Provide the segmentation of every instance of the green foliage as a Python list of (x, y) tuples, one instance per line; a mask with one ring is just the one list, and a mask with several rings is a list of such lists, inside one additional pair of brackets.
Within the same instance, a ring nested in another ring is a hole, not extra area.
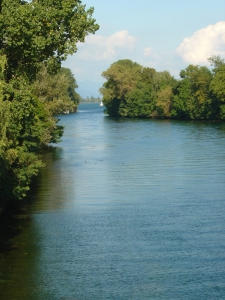
[(216, 70), (216, 71), (213, 79), (210, 86), (213, 93), (221, 102), (225, 102), (225, 64), (221, 66)]
[(79, 100), (79, 95), (75, 92), (76, 82), (70, 69), (61, 68), (61, 62), (77, 50), (76, 44), (84, 41), (87, 34), (95, 32), (99, 27), (92, 18), (93, 8), (88, 9), (78, 0), (35, 0), (31, 1), (15, 0), (1, 0), (0, 5), (0, 205), (13, 198), (20, 199), (25, 196), (32, 179), (43, 165), (41, 158), (38, 154), (39, 150), (46, 144), (59, 141), (63, 133), (63, 127), (57, 125), (58, 120), (53, 116), (64, 111), (75, 111)]
[(61, 114), (65, 112), (73, 112), (77, 110), (77, 106), (80, 99), (79, 95), (74, 90), (78, 87), (75, 79), (70, 69), (65, 68), (61, 68), (59, 72), (53, 75), (52, 75), (47, 72), (47, 69), (44, 65), (41, 70), (38, 74), (36, 80), (33, 85), (34, 94), (38, 97), (39, 101), (43, 103), (45, 108), (49, 111), (51, 116), (55, 116)]
[(223, 59), (219, 56), (216, 56), (214, 55), (209, 58), (208, 59), (209, 63), (210, 61), (211, 66), (213, 66), (214, 67), (213, 72), (215, 73), (219, 67), (223, 66), (224, 64), (225, 66), (225, 60)]
[(11, 198), (23, 198), (29, 188), (30, 183), (33, 177), (37, 175), (39, 168), (43, 165), (40, 159), (35, 154), (36, 150), (55, 139), (59, 139), (60, 136), (55, 137), (55, 123), (49, 118), (49, 114), (41, 103), (32, 94), (25, 80), (19, 79), (12, 79), (9, 83), (5, 83), (5, 91), (9, 91), (14, 90), (13, 95), (14, 97), (12, 101), (7, 100), (1, 101), (0, 109), (1, 123), (1, 130), (0, 153), (0, 163), (1, 167), (0, 176), (0, 197), (1, 203)]
[(151, 96), (152, 94), (152, 90), (146, 85), (142, 86), (142, 88), (139, 84), (139, 86), (135, 88), (127, 94), (125, 98), (127, 100), (123, 102), (122, 102), (120, 106), (119, 111), (120, 116), (125, 117), (150, 117), (155, 108), (155, 103), (154, 98), (153, 100)]
[(172, 90), (171, 86), (166, 86), (158, 91), (157, 94), (156, 109), (158, 118), (159, 117), (170, 117), (170, 114), (172, 102)]
[(75, 0), (35, 0), (31, 1), (9, 0), (2, 0), (1, 8), (0, 29), (0, 42), (1, 52), (6, 55), (8, 63), (7, 70), (7, 79), (22, 74), (30, 79), (34, 78), (41, 64), (45, 62), (49, 70), (54, 72), (55, 70), (59, 69), (61, 61), (65, 60), (68, 55), (77, 51), (77, 41), (84, 42), (86, 34), (93, 33), (99, 28), (92, 17), (93, 8), (87, 9), (82, 5), (81, 1)]
[(156, 102), (155, 105), (155, 109), (156, 111), (154, 116), (157, 117), (170, 117), (172, 102), (172, 89), (175, 85), (176, 84), (176, 80), (172, 77), (168, 71), (163, 71), (161, 72), (156, 72), (152, 82), (153, 89), (155, 93)]
[(218, 56), (212, 56), (209, 60), (213, 67), (212, 71), (205, 66), (189, 65), (185, 70), (181, 70), (180, 74), (181, 80), (175, 80), (168, 71), (158, 72), (152, 68), (141, 67), (140, 65), (129, 60), (121, 60), (112, 64), (109, 69), (101, 74), (106, 80), (103, 86), (100, 90), (103, 96), (103, 102), (106, 108), (106, 113), (112, 116), (133, 117), (147, 117), (170, 118), (192, 119), (219, 120), (225, 119), (225, 61)]
[(173, 100), (172, 103), (171, 116), (176, 118), (183, 119), (189, 119), (190, 117), (188, 107), (188, 103), (193, 103), (193, 98), (191, 94), (191, 83), (189, 79), (187, 78), (183, 78), (182, 80), (178, 82), (176, 87), (174, 90)]
[(125, 97), (127, 93), (132, 91), (136, 86), (137, 82), (141, 77), (141, 73), (142, 67), (138, 64), (127, 59), (125, 60), (120, 60), (112, 64), (109, 69), (102, 73), (102, 76), (108, 80), (103, 84), (103, 86), (100, 90), (100, 92), (103, 96), (103, 102), (106, 108), (107, 114), (116, 116), (120, 115), (119, 112), (120, 103), (125, 102)]
[(214, 118), (211, 109), (212, 98), (210, 90), (210, 85), (212, 78), (212, 74), (210, 70), (206, 67), (199, 66), (189, 65), (186, 69), (181, 71), (180, 75), (182, 79), (179, 83), (176, 90), (174, 99), (173, 112), (172, 111), (173, 116), (182, 116), (186, 118), (195, 119), (210, 119)]
[(193, 119), (215, 119), (215, 114), (214, 109), (212, 109), (212, 105), (213, 99), (210, 90), (210, 84), (212, 80), (213, 76), (211, 71), (206, 67), (197, 66), (189, 65), (182, 73), (183, 80), (189, 81), (189, 92), (188, 97), (186, 101), (186, 110), (188, 118)]
[(219, 57), (215, 56), (209, 59), (211, 63), (214, 67), (213, 71), (214, 75), (210, 85), (210, 88), (214, 97), (214, 103), (216, 107), (219, 111), (220, 118), (224, 120), (225, 118), (225, 69), (225, 61)]
[(141, 82), (145, 83), (146, 84), (152, 84), (153, 80), (154, 79), (156, 74), (156, 70), (154, 68), (144, 67), (143, 69), (142, 67), (141, 76)]
[(106, 108), (107, 113), (112, 116), (135, 117), (165, 117), (169, 116), (170, 112), (172, 93), (172, 87), (176, 82), (172, 76), (167, 71), (159, 72), (152, 68), (144, 68), (140, 65), (129, 60), (120, 60), (113, 64), (112, 64), (108, 70), (102, 73), (102, 76), (107, 79), (100, 91), (103, 96), (103, 102)]

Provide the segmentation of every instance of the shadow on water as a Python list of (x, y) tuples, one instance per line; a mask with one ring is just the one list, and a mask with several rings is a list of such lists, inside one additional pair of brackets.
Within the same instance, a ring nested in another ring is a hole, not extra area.
[(29, 243), (27, 243), (27, 239), (24, 238), (24, 233), (28, 231), (31, 224), (31, 219), (32, 219), (27, 206), (27, 200), (22, 201), (14, 201), (10, 202), (0, 217), (0, 295), (0, 299), (4, 300), (5, 299), (27, 299), (24, 293), (24, 286), (27, 284), (25, 278), (27, 277), (22, 274), (29, 274), (28, 269), (30, 269), (27, 258), (28, 258), (28, 253), (36, 251), (31, 251), (30, 242), (34, 245), (32, 239), (29, 239)]
[(46, 175), (47, 164), (51, 161), (55, 161), (61, 158), (60, 154), (62, 150), (58, 147), (48, 146), (42, 154), (43, 161), (46, 165), (40, 172), (38, 176), (34, 178), (26, 197), (22, 200), (15, 200), (9, 202), (0, 216), (0, 260), (2, 255), (7, 255), (10, 251), (15, 249), (17, 247), (13, 242), (13, 238), (19, 235), (30, 225), (31, 219), (31, 206), (34, 205), (35, 199), (34, 195), (36, 194), (42, 181), (43, 175), (47, 176)]
[(11, 241), (13, 237), (20, 234), (23, 230), (25, 228), (29, 225), (30, 219), (30, 217), (26, 210), (25, 205), (26, 205), (26, 201), (20, 201), (19, 203), (15, 201), (11, 201), (8, 205), (5, 210), (2, 214), (0, 218), (0, 255), (2, 254), (6, 254), (11, 250), (15, 248), (15, 244), (14, 246)]
[(39, 299), (36, 294), (36, 280), (33, 278), (34, 274), (38, 272), (36, 260), (40, 255), (40, 247), (37, 241), (40, 234), (35, 225), (33, 212), (33, 208), (39, 207), (41, 205), (35, 203), (38, 201), (36, 195), (39, 188), (42, 184), (46, 175), (50, 177), (48, 170), (50, 164), (60, 159), (61, 149), (56, 147), (50, 146), (41, 154), (46, 165), (43, 169), (41, 169), (39, 174), (32, 182), (30, 191), (28, 192), (27, 197), (19, 201), (11, 201), (2, 213), (0, 217), (0, 299), (3, 300), (17, 300)]

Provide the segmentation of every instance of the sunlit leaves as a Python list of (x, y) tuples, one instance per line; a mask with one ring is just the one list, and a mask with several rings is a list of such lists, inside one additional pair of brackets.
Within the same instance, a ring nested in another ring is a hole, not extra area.
[(108, 114), (113, 115), (118, 115), (119, 107), (121, 102), (125, 100), (126, 94), (132, 91), (136, 86), (138, 80), (140, 80), (142, 67), (138, 64), (127, 59), (125, 60), (120, 60), (112, 64), (109, 69), (103, 72), (102, 75), (107, 81), (103, 85), (103, 86), (100, 90), (103, 96), (103, 100)]
[[(199, 66), (189, 65), (186, 69), (181, 71), (181, 76), (182, 78), (181, 83), (178, 88), (179, 94), (181, 93), (180, 99), (183, 99), (185, 108), (186, 116), (192, 119), (204, 119), (213, 118), (210, 107), (211, 105), (212, 99), (210, 91), (210, 84), (213, 76), (211, 72), (208, 68), (203, 66)], [(187, 84), (188, 83), (189, 88), (187, 91)], [(186, 90), (182, 91), (182, 86)], [(185, 84), (181, 84), (184, 80)], [(184, 93), (187, 96), (183, 97)]]
[(105, 82), (100, 90), (103, 96), (103, 101), (106, 108), (106, 112), (110, 115), (116, 115), (126, 117), (168, 117), (170, 114), (172, 88), (176, 82), (174, 78), (167, 71), (159, 72), (152, 68), (144, 67), (130, 60), (119, 60), (111, 65), (109, 69), (103, 72), (102, 75), (107, 81)]
[[(180, 71), (181, 80), (175, 80), (168, 71), (158, 72), (152, 68), (141, 66), (128, 60), (121, 60), (111, 65), (109, 69), (102, 73), (106, 81), (100, 90), (103, 95), (103, 100), (106, 107), (106, 112), (111, 115), (126, 117), (147, 117), (170, 118), (207, 120), (218, 120), (225, 119), (225, 60), (218, 56), (212, 56), (209, 60), (214, 68), (211, 71), (207, 66), (190, 65), (185, 69)], [(130, 68), (136, 64), (139, 68)]]
[(213, 72), (214, 74), (212, 82), (211, 80), (210, 88), (215, 98), (214, 97), (214, 102), (216, 103), (219, 108), (220, 117), (224, 120), (225, 118), (225, 70), (225, 60), (224, 60), (217, 56), (216, 57), (214, 56), (209, 59), (213, 66), (214, 66)]
[(28, 1), (22, 6), (20, 1), (12, 0), (2, 0), (2, 11), (0, 23), (0, 38), (2, 53), (6, 54), (8, 61), (8, 66), (7, 75), (9, 79), (13, 75), (24, 73), (33, 79), (39, 67), (39, 63), (44, 61), (48, 64), (50, 61), (50, 69), (53, 70), (60, 66), (61, 61), (65, 60), (68, 54), (76, 53), (77, 47), (77, 42), (84, 42), (86, 34), (93, 33), (99, 28), (92, 16), (93, 8), (88, 9), (77, 0), (51, 1), (44, 0), (34, 1)]
[(45, 66), (43, 66), (41, 70), (38, 74), (36, 80), (33, 85), (34, 92), (36, 96), (37, 96), (39, 100), (49, 112), (51, 116), (55, 116), (61, 114), (65, 112), (72, 112), (76, 111), (79, 100), (79, 95), (74, 91), (77, 86), (76, 81), (70, 69), (65, 68), (61, 68), (57, 74), (53, 75), (49, 74)]
[[(74, 89), (78, 86), (74, 78), (69, 70), (60, 69), (62, 61), (66, 59), (68, 55), (77, 51), (77, 42), (84, 42), (87, 35), (94, 32), (99, 28), (92, 16), (93, 8), (88, 9), (78, 0), (9, 0), (1, 0), (0, 5), (0, 135), (0, 205), (11, 198), (23, 198), (29, 188), (32, 177), (36, 175), (42, 164), (36, 153), (42, 146), (52, 142), (58, 142), (63, 132), (62, 126), (57, 126), (57, 119), (53, 116), (67, 110), (75, 112), (79, 98)], [(34, 81), (44, 64), (46, 74), (39, 73), (37, 81), (39, 85), (35, 87)], [(57, 74), (50, 77), (48, 73)]]
[(214, 94), (219, 98), (221, 102), (225, 102), (225, 64), (221, 66), (217, 69), (217, 70), (211, 83), (211, 88)]

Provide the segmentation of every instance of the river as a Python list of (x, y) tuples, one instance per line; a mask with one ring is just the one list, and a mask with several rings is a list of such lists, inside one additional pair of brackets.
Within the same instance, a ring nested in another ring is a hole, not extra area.
[(61, 143), (54, 145), (44, 157), (46, 168), (42, 170), (31, 191), (25, 207), (20, 214), (13, 217), (12, 223), (5, 224), (5, 233), (0, 238), (0, 300), (110, 300), (175, 299), (225, 299), (225, 124), (217, 122), (111, 118), (103, 114), (103, 108), (96, 103), (79, 105), (78, 113), (60, 116), (60, 123), (65, 126), (65, 132)]

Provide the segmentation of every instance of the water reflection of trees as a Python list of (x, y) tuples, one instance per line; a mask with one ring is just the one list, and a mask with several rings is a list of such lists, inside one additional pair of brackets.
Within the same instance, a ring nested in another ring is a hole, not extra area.
[(49, 147), (45, 153), (44, 153), (42, 158), (44, 163), (45, 163), (45, 167), (41, 169), (40, 173), (33, 183), (29, 195), (29, 200), (32, 204), (33, 210), (38, 211), (49, 210), (53, 210), (62, 208), (65, 200), (64, 193), (65, 187), (63, 184), (62, 165), (61, 161), (63, 153), (63, 149), (58, 147)]
[(30, 299), (28, 295), (31, 295), (33, 289), (35, 291), (35, 283), (32, 279), (32, 275), (34, 272), (36, 258), (38, 255), (39, 250), (36, 244), (36, 240), (38, 236), (38, 233), (36, 229), (33, 225), (31, 214), (29, 212), (29, 207), (25, 205), (26, 203), (22, 202), (18, 204), (18, 203), (11, 203), (9, 209), (5, 211), (4, 215), (1, 216), (0, 225), (0, 291), (1, 299), (10, 300), (15, 299), (22, 299), (26, 300)]

